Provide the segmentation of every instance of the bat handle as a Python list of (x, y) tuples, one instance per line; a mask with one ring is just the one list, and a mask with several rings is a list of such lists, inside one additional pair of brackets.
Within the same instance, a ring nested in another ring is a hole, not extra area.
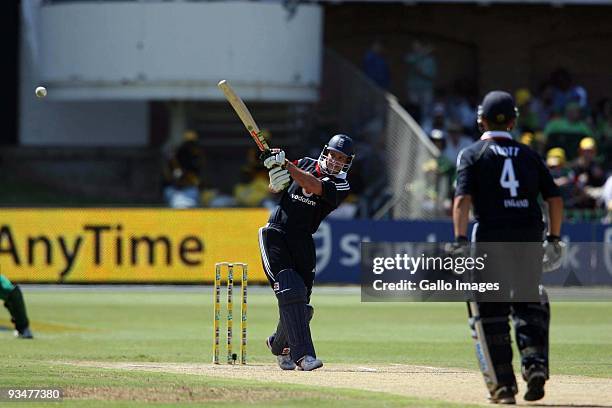
[[(272, 149), (267, 148), (269, 149), (262, 150), (260, 156), (260, 160), (263, 162), (269, 157), (273, 156)], [(285, 164), (279, 166), (286, 169), (291, 165), (294, 165), (287, 159), (285, 159)]]
[(273, 155), (271, 151), (271, 149), (262, 149), (259, 157), (262, 162)]

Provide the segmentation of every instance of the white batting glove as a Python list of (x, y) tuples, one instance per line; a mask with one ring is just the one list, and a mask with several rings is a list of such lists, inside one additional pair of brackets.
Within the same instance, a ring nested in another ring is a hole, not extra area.
[(290, 183), (290, 175), (287, 170), (278, 166), (273, 168), (269, 172), (270, 181), (269, 186), (270, 190), (276, 193), (281, 191), (285, 189)]
[(263, 164), (267, 169), (271, 169), (275, 167), (282, 166), (284, 165), (285, 161), (285, 153), (283, 150), (279, 149), (272, 149), (271, 151), (272, 155), (264, 160)]
[(558, 269), (562, 265), (567, 251), (567, 247), (565, 243), (561, 241), (559, 237), (549, 237), (544, 241), (543, 246), (544, 251), (543, 256), (543, 272), (545, 273), (554, 271)]

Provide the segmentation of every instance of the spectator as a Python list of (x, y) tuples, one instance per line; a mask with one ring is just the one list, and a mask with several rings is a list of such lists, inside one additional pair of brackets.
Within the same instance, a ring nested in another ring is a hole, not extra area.
[(531, 103), (531, 109), (537, 116), (540, 129), (555, 116), (554, 107), (554, 88), (549, 81), (540, 85), (538, 97), (532, 96)]
[(437, 66), (435, 58), (433, 54), (434, 50), (431, 46), (425, 44), (415, 39), (412, 44), (412, 50), (404, 56), (404, 61), (408, 67), (406, 82), (406, 92), (407, 98), (410, 103), (418, 106), (420, 110), (419, 121), (422, 121), (429, 113), (433, 100), (435, 79), (437, 75)]
[(532, 107), (532, 97), (530, 91), (526, 88), (520, 88), (515, 93), (515, 99), (519, 114), (517, 121), (516, 129), (519, 134), (523, 132), (534, 132), (540, 129), (539, 117), (535, 110)]
[(449, 122), (447, 131), (446, 146), (442, 154), (452, 163), (456, 163), (457, 157), (460, 151), (469, 146), (473, 143), (473, 140), (463, 134), (463, 127), (460, 123), (455, 121)]
[(536, 131), (534, 134), (533, 148), (544, 158), (544, 154), (546, 146), (546, 137), (543, 131)]
[(603, 170), (596, 157), (597, 155), (597, 150), (596, 141), (590, 137), (586, 137), (580, 141), (578, 158), (574, 160), (571, 166), (577, 178), (577, 181), (580, 187), (588, 186), (593, 187), (601, 187), (605, 182), (605, 175)]
[(604, 223), (608, 224), (612, 223), (612, 175), (606, 181), (603, 187), (601, 196), (599, 200), (600, 204), (603, 208), (607, 210), (607, 215), (604, 220)]
[(593, 134), (586, 122), (581, 119), (581, 113), (580, 104), (573, 102), (567, 105), (564, 117), (551, 120), (546, 126), (544, 131), (547, 142), (547, 148), (558, 147), (562, 147), (568, 155), (569, 160), (575, 158), (578, 151), (578, 147), (580, 140)]
[(245, 168), (243, 170), (245, 178), (244, 182), (236, 184), (234, 188), (234, 197), (236, 205), (246, 207), (257, 207), (262, 206), (272, 208), (272, 204), (270, 201), (270, 192), (268, 187), (269, 181), (267, 172), (259, 168)]
[(575, 192), (574, 175), (572, 171), (566, 164), (566, 154), (563, 148), (557, 147), (548, 150), (546, 158), (546, 164), (556, 184), (559, 188), (561, 192), (565, 207), (570, 208), (574, 207), (574, 196)]
[(197, 180), (201, 168), (203, 157), (203, 152), (199, 144), (199, 137), (197, 133), (189, 130), (184, 133), (183, 142), (178, 147), (175, 155), (176, 163), (180, 169), (184, 172), (186, 177), (192, 177)]
[[(234, 186), (233, 193), (232, 205), (244, 207), (260, 207), (273, 208), (274, 205), (272, 197), (268, 187), (269, 182), (268, 171), (263, 165), (260, 159), (261, 152), (253, 144), (247, 150), (244, 164), (241, 169), (241, 181)], [(271, 144), (271, 132), (267, 129), (261, 129), (262, 135), (268, 144)]]
[[(596, 123), (596, 134), (599, 145), (599, 151), (603, 154), (605, 158), (612, 158), (612, 99), (606, 98), (600, 104), (599, 114)], [(605, 166), (609, 168), (611, 166)]]
[(531, 132), (525, 132), (521, 135), (519, 139), (520, 143), (526, 144), (535, 151), (543, 157), (544, 145), (544, 137), (543, 132), (540, 131), (535, 133)]
[(564, 112), (569, 103), (578, 103), (579, 107), (583, 110), (587, 108), (588, 96), (586, 90), (581, 86), (573, 84), (573, 79), (567, 70), (563, 69), (558, 69), (551, 74), (551, 78), (554, 89), (553, 98), (553, 103), (555, 111), (560, 114)]
[(435, 176), (433, 184), (435, 184), (438, 198), (443, 200), (442, 204), (444, 208), (450, 208), (450, 204), (452, 200), (454, 179), (456, 172), (456, 161), (451, 161), (443, 153), (446, 147), (446, 138), (444, 132), (439, 129), (434, 129), (430, 135), (430, 139), (441, 152), (435, 163), (426, 163), (424, 170), (426, 172), (435, 170)]
[(169, 161), (165, 170), (165, 185), (163, 193), (165, 202), (172, 208), (192, 208), (200, 206), (200, 196), (199, 192), (200, 182), (200, 173), (203, 161), (203, 152), (198, 141), (198, 135), (193, 131), (186, 131), (183, 136), (183, 141), (178, 147), (173, 156)]
[(519, 138), (519, 142), (528, 146), (533, 149), (535, 136), (534, 133), (530, 132), (523, 132)]
[(433, 129), (430, 133), (430, 139), (434, 145), (438, 148), (440, 152), (443, 152), (445, 148), (446, 144), (445, 135), (444, 136), (444, 131), (440, 129)]
[(443, 154), (441, 154), (445, 151), (446, 145), (446, 139), (445, 135), (443, 131), (438, 129), (434, 129), (430, 135), (430, 139), (434, 145), (438, 148), (441, 153), (438, 158), (436, 167), (439, 175), (449, 176), (449, 179), (453, 177), (455, 170), (456, 162), (451, 160)]
[(597, 119), (597, 134), (600, 140), (612, 140), (612, 99), (606, 98), (600, 102), (600, 112)]
[(431, 134), (432, 131), (436, 129), (443, 131), (445, 131), (446, 127), (446, 111), (444, 103), (436, 103), (433, 108), (431, 116), (427, 115), (422, 121), (421, 126), (426, 134)]
[(390, 85), (390, 75), (389, 66), (384, 56), (384, 49), (382, 43), (378, 40), (374, 42), (366, 53), (363, 60), (363, 69), (365, 74), (383, 89), (388, 90)]
[(475, 136), (475, 125), (477, 122), (476, 107), (470, 104), (468, 100), (468, 81), (458, 79), (454, 81), (453, 92), (447, 99), (446, 106), (447, 115), (450, 120), (457, 121), (462, 125), (464, 134)]
[(578, 191), (583, 193), (575, 197), (576, 203), (576, 207), (581, 208), (595, 208), (597, 200), (601, 194), (601, 187), (605, 182), (605, 174), (602, 168), (596, 159), (597, 152), (595, 139), (588, 137), (581, 140), (579, 150), (579, 157), (570, 165), (575, 176), (576, 184)]

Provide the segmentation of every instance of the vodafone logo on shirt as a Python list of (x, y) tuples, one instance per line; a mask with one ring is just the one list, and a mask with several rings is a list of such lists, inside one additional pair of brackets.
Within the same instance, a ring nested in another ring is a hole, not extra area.
[(305, 197), (295, 194), (291, 194), (291, 198), (294, 200), (300, 201), (304, 203), (312, 206), (316, 206), (316, 202)]

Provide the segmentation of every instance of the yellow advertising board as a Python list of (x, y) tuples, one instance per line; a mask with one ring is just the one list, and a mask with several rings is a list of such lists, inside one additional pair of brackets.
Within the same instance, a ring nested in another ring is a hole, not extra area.
[(129, 282), (163, 282), (192, 283), (211, 282), (214, 278), (214, 266), (216, 262), (244, 262), (249, 265), (249, 282), (267, 282), (261, 264), (258, 240), (258, 229), (266, 223), (269, 213), (264, 209), (209, 209), (177, 210), (156, 208), (138, 209), (105, 209), (0, 209), (0, 272), (15, 282), (80, 282), (84, 283)]

